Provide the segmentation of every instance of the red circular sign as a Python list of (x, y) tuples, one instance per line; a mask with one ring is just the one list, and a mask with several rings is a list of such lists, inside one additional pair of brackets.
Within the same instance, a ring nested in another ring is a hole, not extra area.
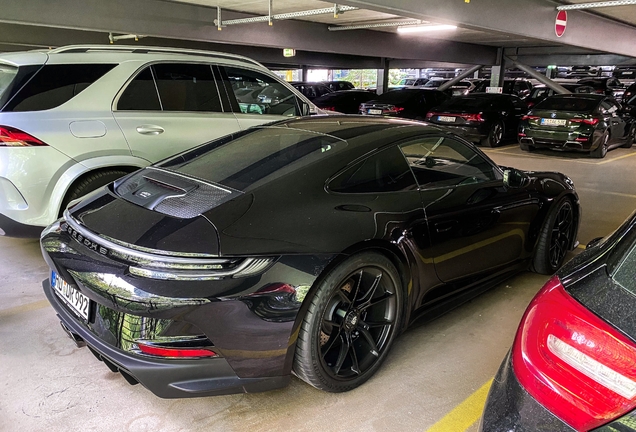
[(557, 36), (558, 37), (562, 37), (566, 30), (567, 24), (567, 12), (565, 11), (559, 11), (556, 18), (555, 27), (555, 32)]

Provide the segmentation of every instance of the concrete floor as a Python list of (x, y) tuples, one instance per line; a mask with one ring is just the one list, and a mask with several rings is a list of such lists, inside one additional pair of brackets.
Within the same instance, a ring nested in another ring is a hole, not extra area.
[[(118, 374), (112, 373), (85, 349), (77, 349), (60, 328), (56, 317), (41, 291), (41, 281), (48, 277), (48, 268), (41, 259), (38, 242), (34, 240), (0, 238), (0, 431), (178, 431), (201, 430), (228, 431), (426, 431), (492, 378), (510, 346), (521, 315), (532, 297), (548, 278), (530, 273), (523, 273), (435, 321), (409, 330), (397, 340), (386, 362), (377, 375), (359, 389), (345, 394), (329, 394), (318, 391), (296, 379), (287, 388), (267, 393), (180, 400), (161, 400), (140, 386), (131, 386)], [(552, 152), (522, 153), (515, 145), (486, 151), (499, 164), (531, 170), (557, 170), (567, 174), (575, 181), (584, 210), (579, 239), (583, 245), (594, 237), (605, 235), (617, 227), (636, 207), (636, 150), (613, 149), (604, 161)], [(476, 431), (478, 425), (469, 423), (445, 429)], [(462, 411), (454, 414), (461, 419)]]

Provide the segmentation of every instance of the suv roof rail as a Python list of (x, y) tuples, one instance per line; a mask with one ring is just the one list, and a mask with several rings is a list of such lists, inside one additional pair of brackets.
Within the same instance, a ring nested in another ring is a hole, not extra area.
[(50, 53), (79, 53), (93, 51), (105, 51), (124, 52), (140, 54), (157, 53), (177, 54), (198, 56), (223, 58), (242, 61), (264, 67), (261, 63), (250, 58), (235, 54), (201, 50), (197, 50), (180, 48), (141, 46), (131, 46), (121, 45), (117, 46), (107, 45), (70, 45), (53, 49), (48, 51)]

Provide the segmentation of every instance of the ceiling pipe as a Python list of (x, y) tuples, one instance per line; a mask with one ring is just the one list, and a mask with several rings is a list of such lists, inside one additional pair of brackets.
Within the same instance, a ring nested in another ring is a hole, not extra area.
[(462, 80), (472, 75), (483, 67), (483, 65), (476, 65), (466, 70), (454, 78), (447, 82), (441, 85), (436, 89), (443, 91), (449, 88), (458, 83)]
[(221, 13), (221, 8), (217, 6), (217, 19), (214, 20), (214, 24), (219, 28), (230, 25), (245, 24), (261, 22), (266, 22), (270, 23), (274, 20), (284, 20), (326, 14), (334, 14), (334, 17), (341, 13), (348, 11), (358, 10), (359, 8), (350, 6), (346, 6), (334, 4), (334, 7), (309, 10), (286, 13), (245, 18), (222, 21), (220, 17)]
[(349, 30), (368, 29), (372, 28), (393, 27), (427, 24), (428, 22), (420, 20), (414, 20), (405, 20), (384, 22), (380, 23), (366, 24), (361, 24), (342, 26), (329, 26), (328, 29), (330, 31), (344, 31)]
[(554, 81), (550, 79), (544, 75), (537, 72), (537, 71), (530, 67), (517, 61), (508, 58), (516, 67), (529, 75), (533, 78), (550, 88), (559, 94), (571, 94), (571, 92)]
[(585, 3), (562, 5), (556, 7), (557, 10), (579, 10), (595, 8), (614, 7), (619, 6), (632, 5), (636, 5), (636, 0), (618, 0), (616, 1), (605, 1)]

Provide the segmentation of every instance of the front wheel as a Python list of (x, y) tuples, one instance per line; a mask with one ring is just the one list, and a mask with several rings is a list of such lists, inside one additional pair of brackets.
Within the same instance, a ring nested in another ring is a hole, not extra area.
[(369, 379), (377, 370), (385, 358), (399, 330), (403, 306), (403, 294), (399, 276), (392, 262), (383, 255), (373, 252), (364, 252), (352, 256), (331, 271), (318, 285), (311, 298), (305, 300), (311, 302), (299, 332), (293, 368), (295, 374), (310, 385), (329, 392), (341, 392), (354, 389)]
[(576, 231), (574, 207), (571, 200), (567, 197), (563, 197), (555, 204), (545, 221), (540, 234), (533, 262), (533, 268), (536, 273), (552, 275), (562, 264), (570, 246), (574, 243), (574, 237)]

